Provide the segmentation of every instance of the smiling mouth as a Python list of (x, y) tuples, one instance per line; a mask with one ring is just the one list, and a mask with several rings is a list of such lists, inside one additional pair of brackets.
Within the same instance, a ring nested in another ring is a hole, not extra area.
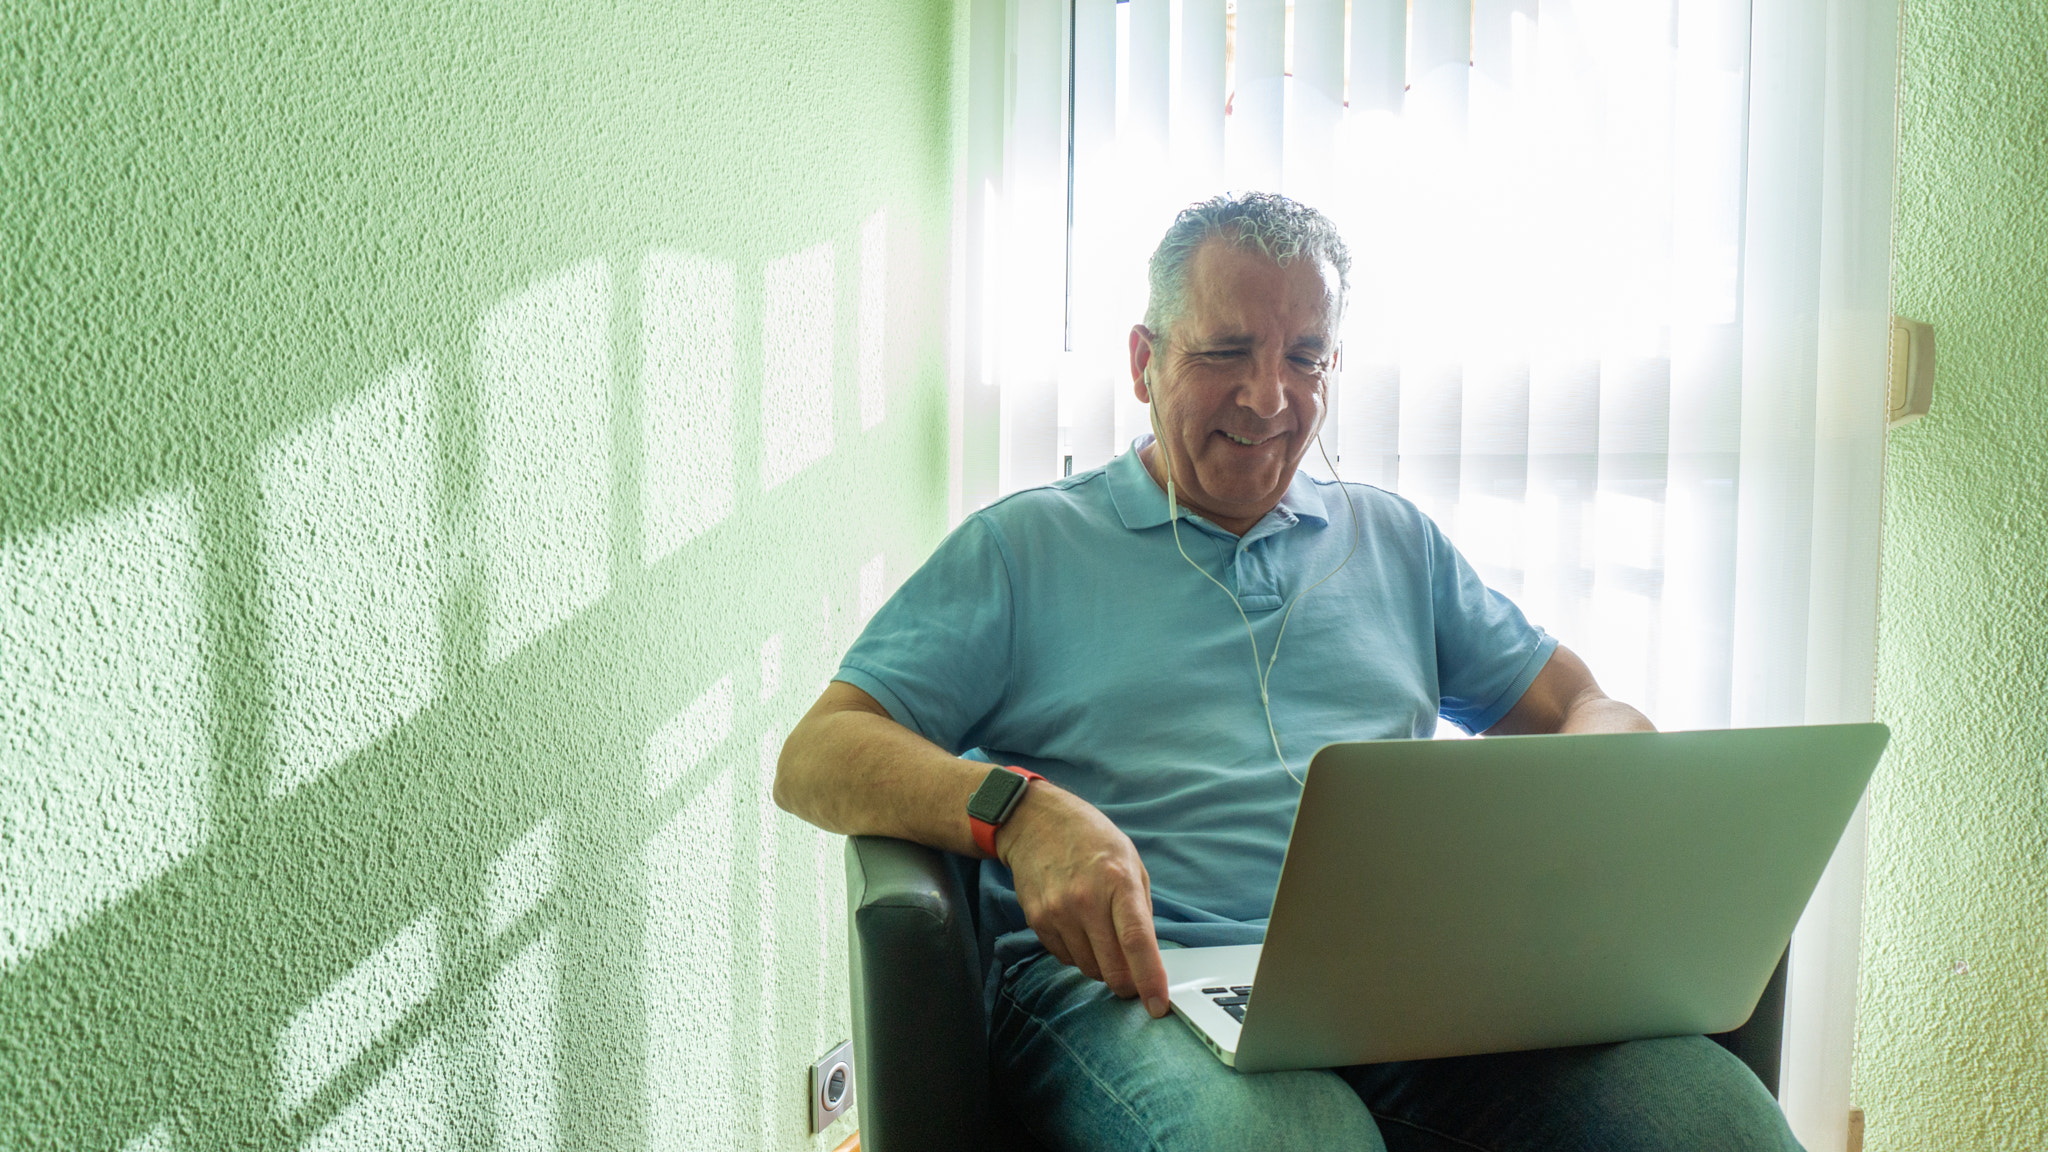
[(1231, 441), (1242, 446), (1258, 446), (1272, 439), (1272, 437), (1256, 440), (1241, 437), (1226, 431), (1219, 430), (1219, 433)]

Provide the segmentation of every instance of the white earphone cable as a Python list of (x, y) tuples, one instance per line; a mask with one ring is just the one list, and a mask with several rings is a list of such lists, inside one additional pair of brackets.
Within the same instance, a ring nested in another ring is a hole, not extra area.
[(1154, 432), (1165, 472), (1170, 524), (1177, 550), (1185, 561), (1224, 593), (1238, 611), (1252, 649), (1253, 665), (1265, 718), (1276, 756), (1289, 777), (1302, 787), (1306, 784), (1286, 760), (1272, 715), (1268, 685), (1291, 615), (1301, 598), (1333, 577), (1347, 565), (1358, 547), (1361, 530), (1356, 504), (1321, 443), (1319, 426), (1315, 438), (1318, 448), (1344, 496), (1354, 529), (1350, 548), (1338, 566), (1294, 597), (1283, 616), (1273, 647), (1262, 663), (1256, 636), (1241, 602), (1229, 588), (1187, 554), (1178, 534), (1178, 507), (1170, 452), (1165, 444), (1156, 415), (1159, 404), (1158, 395), (1147, 377), (1146, 383), (1155, 409)]

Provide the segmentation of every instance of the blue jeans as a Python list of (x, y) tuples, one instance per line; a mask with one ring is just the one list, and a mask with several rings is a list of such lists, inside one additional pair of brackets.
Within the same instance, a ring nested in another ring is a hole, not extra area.
[(1198, 1149), (1345, 1152), (1696, 1152), (1799, 1151), (1775, 1100), (1739, 1059), (1705, 1037), (1691, 1036), (1543, 1051), (1290, 1072), (1241, 1074), (1221, 1064), (1178, 1018), (1151, 1020), (1139, 1002), (1119, 1000), (1104, 986), (1046, 954), (1021, 965), (1005, 980), (992, 1017), (991, 1042), (996, 1078), (1012, 1110), (1044, 1144), (1061, 1152), (1179, 1152)]

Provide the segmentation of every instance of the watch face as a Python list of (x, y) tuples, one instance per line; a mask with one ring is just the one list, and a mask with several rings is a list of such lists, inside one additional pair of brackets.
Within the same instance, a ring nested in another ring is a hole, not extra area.
[(1025, 777), (1001, 768), (991, 770), (968, 802), (967, 811), (972, 818), (991, 824), (1000, 823), (1007, 815), (1017, 796), (1029, 782)]

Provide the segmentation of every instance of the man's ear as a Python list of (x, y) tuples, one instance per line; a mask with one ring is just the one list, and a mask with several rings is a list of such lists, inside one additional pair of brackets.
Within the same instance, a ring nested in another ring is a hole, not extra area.
[(1149, 404), (1152, 398), (1147, 382), (1147, 370), (1155, 351), (1154, 336), (1143, 324), (1133, 325), (1129, 337), (1130, 368), (1135, 397), (1141, 402)]

